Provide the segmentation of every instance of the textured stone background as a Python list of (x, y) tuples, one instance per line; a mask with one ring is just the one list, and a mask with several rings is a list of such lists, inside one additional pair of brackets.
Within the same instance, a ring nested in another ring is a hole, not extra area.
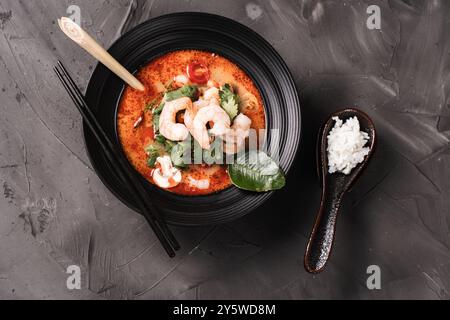
[[(378, 1), (284, 1), (266, 0), (237, 1), (209, 0), (176, 1), (106, 0), (50, 1), (0, 0), (0, 298), (69, 299), (77, 298), (178, 299), (274, 298), (278, 299), (343, 298), (377, 299), (384, 298), (450, 298), (450, 104), (449, 100), (450, 86), (450, 2), (441, 0), (425, 1), (404, 0)], [(107, 47), (124, 32), (151, 17), (177, 11), (203, 11), (224, 15), (251, 27), (272, 43), (290, 67), (300, 91), (304, 124), (303, 139), (297, 165), (289, 176), (288, 186), (256, 212), (236, 222), (217, 227), (193, 229), (173, 228), (184, 248), (174, 260), (167, 258), (142, 218), (121, 204), (100, 182), (87, 159), (82, 139), (80, 117), (51, 70), (57, 59), (62, 59), (83, 89), (96, 62), (65, 38), (55, 25), (55, 19), (65, 13), (70, 3), (80, 5), (83, 26)], [(319, 189), (314, 168), (314, 143), (319, 125), (331, 111), (347, 106), (358, 106), (373, 117), (379, 132), (379, 149), (367, 173), (346, 200), (338, 224), (337, 236), (332, 258), (325, 272), (314, 277), (303, 270), (302, 259), (319, 201)], [(69, 291), (66, 287), (66, 267), (72, 263), (82, 266), (83, 290)], [(372, 264), (380, 265), (382, 273), (382, 290), (369, 291), (366, 287), (366, 267)], [(370, 31), (365, 27), (368, 4), (379, 4), (382, 17), (381, 31)]]

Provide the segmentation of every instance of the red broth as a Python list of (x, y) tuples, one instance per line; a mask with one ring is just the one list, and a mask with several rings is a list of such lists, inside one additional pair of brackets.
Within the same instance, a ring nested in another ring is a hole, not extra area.
[[(146, 89), (142, 92), (126, 86), (120, 102), (117, 121), (119, 138), (127, 158), (140, 174), (152, 183), (152, 168), (147, 166), (147, 155), (144, 148), (155, 140), (151, 112), (142, 113), (146, 105), (152, 101), (157, 101), (161, 99), (161, 95), (165, 90), (165, 85), (171, 81), (175, 76), (186, 73), (186, 67), (189, 63), (198, 62), (208, 67), (210, 74), (210, 79), (222, 83), (229, 83), (233, 85), (241, 99), (240, 111), (252, 120), (252, 128), (257, 130), (265, 128), (265, 115), (261, 95), (249, 76), (235, 64), (225, 58), (213, 53), (195, 50), (182, 50), (169, 53), (155, 59), (145, 66), (138, 72), (137, 77), (144, 85)], [(231, 184), (225, 165), (199, 165), (190, 165), (182, 171), (182, 182), (175, 187), (166, 190), (177, 194), (192, 196), (209, 194), (228, 188)], [(209, 179), (209, 189), (199, 189), (188, 183), (191, 178), (198, 180)], [(144, 114), (142, 122), (137, 128), (133, 128), (138, 118)]]

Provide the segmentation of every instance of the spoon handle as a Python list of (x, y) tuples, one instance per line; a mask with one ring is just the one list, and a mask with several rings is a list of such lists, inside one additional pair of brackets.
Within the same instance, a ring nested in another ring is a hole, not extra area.
[(69, 38), (75, 42), (119, 77), (132, 87), (143, 92), (145, 89), (144, 85), (127, 70), (115, 59), (83, 29), (70, 19), (66, 17), (62, 17), (61, 19), (58, 19), (58, 24), (61, 29)]
[(318, 273), (322, 271), (326, 264), (332, 248), (336, 226), (336, 221), (342, 198), (344, 194), (343, 192), (335, 193), (337, 192), (327, 192), (328, 187), (324, 187), (322, 194), (322, 198), (321, 203), (311, 235), (308, 243), (306, 253), (304, 258), (304, 262), (306, 270), (311, 273)]

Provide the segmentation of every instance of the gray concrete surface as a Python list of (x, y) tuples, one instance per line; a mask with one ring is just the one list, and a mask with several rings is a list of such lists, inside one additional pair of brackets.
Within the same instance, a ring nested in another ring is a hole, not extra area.
[[(0, 0), (0, 299), (230, 299), (234, 298), (315, 299), (347, 298), (364, 299), (450, 299), (450, 104), (449, 100), (450, 86), (450, 2), (441, 0), (425, 1), (321, 1), (317, 0), (185, 1), (100, 0), (52, 1)], [(127, 208), (111, 195), (95, 175), (84, 151), (80, 117), (51, 70), (57, 59), (62, 59), (83, 89), (96, 61), (68, 41), (57, 28), (54, 20), (65, 13), (70, 3), (80, 6), (83, 26), (107, 46), (127, 30), (151, 17), (178, 11), (204, 11), (228, 16), (257, 31), (275, 47), (290, 67), (300, 91), (304, 123), (303, 139), (298, 162), (288, 178), (288, 186), (263, 207), (241, 220), (219, 227), (174, 230), (183, 245), (183, 251), (173, 260), (167, 258), (142, 218)], [(314, 277), (303, 270), (302, 259), (319, 200), (319, 188), (314, 171), (314, 143), (319, 125), (330, 112), (346, 106), (357, 106), (373, 116), (379, 135), (378, 151), (366, 174), (346, 200), (338, 224), (337, 236), (332, 258), (325, 272)], [(66, 289), (66, 267), (73, 264), (80, 265), (82, 272), (82, 290)], [(368, 30), (366, 9), (371, 3), (381, 6), (381, 30)], [(381, 269), (381, 290), (367, 290), (368, 265), (378, 265)]]

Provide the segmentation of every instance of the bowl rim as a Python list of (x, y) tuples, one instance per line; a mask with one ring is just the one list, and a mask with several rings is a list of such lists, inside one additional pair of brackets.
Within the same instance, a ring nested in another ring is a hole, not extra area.
[[(293, 98), (296, 105), (299, 119), (298, 128), (298, 133), (296, 137), (294, 154), (286, 165), (288, 167), (284, 170), (287, 176), (295, 163), (299, 153), (300, 147), (302, 127), (302, 120), (298, 89), (292, 74), (285, 62), (275, 49), (260, 35), (255, 31), (244, 25), (232, 19), (215, 14), (195, 12), (180, 12), (166, 14), (155, 17), (135, 26), (115, 40), (108, 49), (109, 52), (118, 45), (124, 38), (134, 33), (139, 29), (163, 19), (177, 17), (189, 16), (193, 15), (221, 19), (235, 24), (256, 36), (260, 40), (266, 43), (266, 49), (270, 50), (270, 54), (274, 56), (282, 68), (281, 72), (292, 87), (295, 94)], [(110, 186), (110, 182), (100, 173), (88, 146), (87, 131), (84, 121), (82, 124), (83, 135), (86, 152), (96, 174), (109, 191), (128, 207), (140, 214), (136, 207), (133, 206), (132, 202), (118, 190)], [(265, 100), (258, 82), (254, 80), (253, 75), (244, 68), (240, 63), (229, 56), (223, 54), (223, 56), (239, 66), (253, 81), (262, 95), (267, 126), (268, 105)], [(176, 194), (164, 190), (160, 190), (175, 197), (196, 198), (202, 197), (207, 198), (219, 193), (226, 192), (227, 190), (237, 188), (233, 184), (230, 187), (223, 190), (206, 195), (198, 196), (188, 196)], [(254, 210), (267, 201), (276, 191), (265, 192), (264, 196), (250, 211)], [(100, 64), (99, 62), (90, 74), (88, 84), (85, 91), (87, 96), (93, 78)], [(197, 226), (205, 224), (182, 222), (183, 223), (168, 221), (171, 224), (186, 226)], [(125, 85), (123, 84), (116, 104), (119, 105)], [(132, 73), (136, 73), (144, 65), (153, 59), (154, 57), (133, 70)], [(170, 52), (186, 49), (173, 48), (162, 53), (160, 55)], [(114, 112), (115, 117), (114, 122), (114, 127), (117, 131), (116, 121), (117, 107), (116, 105)], [(100, 88), (100, 92), (104, 90), (105, 81)], [(202, 50), (194, 47), (191, 48), (197, 50)]]
[[(254, 81), (253, 76), (246, 71), (242, 65), (231, 57), (220, 54), (223, 57), (239, 67), (252, 81), (261, 96), (263, 103), (264, 117), (264, 121), (265, 127), (268, 122), (268, 111), (266, 107), (266, 100), (258, 83)], [(119, 98), (116, 103), (114, 115), (114, 125), (116, 142), (121, 146), (120, 151), (124, 157), (126, 156), (119, 138), (117, 119), (118, 117), (118, 112), (123, 95), (124, 91), (127, 86), (125, 82), (120, 91)], [(197, 49), (193, 47), (191, 48), (186, 48), (178, 49), (176, 48), (164, 51), (141, 64), (141, 66), (135, 71), (132, 73), (134, 74), (138, 72), (152, 61), (161, 57), (167, 54), (179, 51), (188, 50), (194, 50), (209, 53), (216, 53), (211, 51)], [(226, 188), (202, 195), (186, 195), (174, 193), (162, 188), (157, 187), (157, 189), (164, 193), (175, 195), (181, 198), (194, 198), (207, 197), (227, 190), (231, 188), (237, 188), (232, 182)], [(265, 133), (263, 138), (264, 144), (263, 148), (260, 149), (266, 152), (267, 138), (269, 135), (268, 130), (264, 129)], [(142, 175), (139, 171), (135, 170), (141, 175)]]

